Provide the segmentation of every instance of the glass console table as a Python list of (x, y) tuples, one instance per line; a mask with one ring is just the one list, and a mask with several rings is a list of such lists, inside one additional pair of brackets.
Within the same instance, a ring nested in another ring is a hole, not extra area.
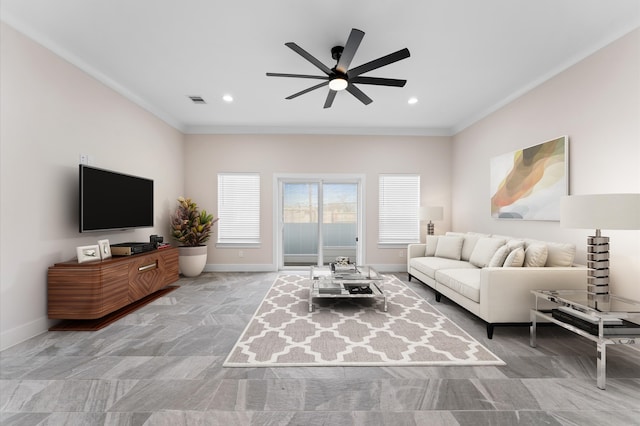
[(597, 347), (597, 387), (605, 390), (606, 374), (606, 346), (612, 344), (640, 344), (640, 302), (612, 295), (595, 295), (579, 290), (532, 290), (535, 297), (535, 306), (531, 311), (530, 343), (531, 347), (536, 347), (536, 322), (538, 318), (542, 318), (595, 342)]
[(383, 276), (370, 266), (359, 266), (351, 265), (343, 269), (336, 269), (335, 266), (327, 267), (321, 267), (311, 266), (310, 277), (309, 306), (309, 312), (313, 312), (313, 298), (382, 298), (384, 302), (384, 311), (387, 312), (387, 300), (383, 284)]

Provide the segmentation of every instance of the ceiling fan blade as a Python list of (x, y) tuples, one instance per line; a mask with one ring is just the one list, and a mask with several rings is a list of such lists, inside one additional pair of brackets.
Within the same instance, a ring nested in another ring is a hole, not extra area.
[(355, 86), (353, 84), (349, 84), (346, 90), (354, 96), (359, 100), (366, 105), (370, 104), (370, 103), (374, 101), (370, 98), (359, 89)]
[(402, 87), (406, 84), (407, 80), (396, 79), (384, 78), (372, 77), (362, 76), (358, 76), (349, 80), (353, 83), (366, 84), (387, 86)]
[(346, 74), (350, 64), (364, 36), (364, 32), (360, 30), (354, 28), (352, 29), (336, 67), (336, 70), (344, 74)]
[(277, 73), (273, 73), (267, 72), (266, 74), (267, 76), (282, 77), (290, 77), (299, 78), (316, 79), (327, 80), (330, 78), (327, 76), (317, 76), (309, 75), (295, 74)]
[(329, 75), (331, 74), (331, 70), (325, 65), (295, 43), (293, 42), (289, 42), (284, 44), (289, 47), (308, 61), (314, 65), (326, 74)]
[(352, 78), (359, 75), (390, 64), (409, 57), (410, 53), (408, 49), (406, 48), (400, 50), (369, 62), (359, 66), (353, 69), (349, 70), (349, 76)]
[(331, 107), (337, 93), (337, 91), (331, 90), (329, 90), (324, 106), (325, 109)]
[(314, 90), (324, 86), (328, 85), (328, 81), (327, 81), (325, 82), (324, 82), (306, 89), (289, 96), (285, 98), (285, 99), (289, 100)]

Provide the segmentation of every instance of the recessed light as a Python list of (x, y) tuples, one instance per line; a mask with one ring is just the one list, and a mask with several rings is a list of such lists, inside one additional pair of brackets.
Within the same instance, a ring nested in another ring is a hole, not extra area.
[(222, 99), (226, 102), (231, 102), (233, 101), (233, 97), (231, 95), (227, 94), (225, 95), (224, 95)]
[(411, 97), (410, 99), (409, 97), (408, 104), (412, 105), (417, 103), (418, 101), (419, 100), (415, 97)]

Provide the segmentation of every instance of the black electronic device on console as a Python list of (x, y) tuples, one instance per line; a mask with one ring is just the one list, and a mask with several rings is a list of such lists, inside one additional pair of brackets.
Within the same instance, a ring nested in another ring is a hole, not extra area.
[(127, 256), (146, 252), (154, 250), (156, 248), (154, 244), (150, 243), (140, 242), (126, 242), (124, 243), (114, 244), (110, 246), (112, 255), (117, 256)]
[(163, 236), (155, 235), (155, 234), (150, 236), (150, 243), (155, 247), (153, 248), (158, 248), (158, 246), (163, 244)]

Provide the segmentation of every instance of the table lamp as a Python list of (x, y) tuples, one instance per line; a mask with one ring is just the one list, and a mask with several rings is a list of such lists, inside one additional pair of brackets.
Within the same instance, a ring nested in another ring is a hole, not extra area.
[(609, 293), (609, 238), (601, 235), (601, 229), (618, 230), (640, 230), (640, 194), (595, 194), (593, 195), (580, 195), (566, 196), (561, 199), (560, 220), (561, 226), (570, 228), (595, 229), (595, 235), (587, 237), (587, 261), (588, 273), (587, 290), (589, 294), (600, 295), (605, 295)]
[(443, 220), (443, 207), (437, 206), (427, 206), (420, 208), (420, 220), (429, 220), (429, 223), (427, 225), (427, 235), (434, 235), (434, 225), (431, 220)]

